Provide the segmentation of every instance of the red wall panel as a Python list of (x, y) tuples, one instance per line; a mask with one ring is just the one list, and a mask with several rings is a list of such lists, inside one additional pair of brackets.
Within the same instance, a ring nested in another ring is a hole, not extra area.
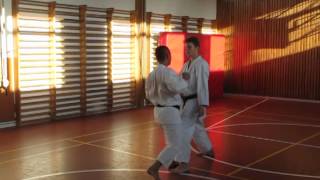
[(184, 63), (187, 59), (185, 52), (185, 47), (184, 43), (186, 38), (192, 36), (197, 37), (200, 41), (200, 49), (199, 54), (208, 62), (210, 69), (209, 87), (210, 95), (210, 99), (221, 97), (223, 95), (224, 67), (224, 55), (225, 47), (224, 49), (225, 39), (223, 35), (208, 35), (188, 33), (172, 32), (162, 32), (160, 36), (159, 44), (168, 46), (171, 52), (172, 57), (172, 61), (170, 67), (179, 73), (181, 70)]
[(166, 33), (161, 33), (159, 41), (160, 41), (159, 44), (161, 45), (165, 45), (169, 48), (171, 52), (172, 60), (170, 67), (178, 73), (180, 73), (180, 72), (185, 61), (185, 53), (184, 42), (186, 38), (186, 34), (184, 33), (168, 33), (164, 32)]

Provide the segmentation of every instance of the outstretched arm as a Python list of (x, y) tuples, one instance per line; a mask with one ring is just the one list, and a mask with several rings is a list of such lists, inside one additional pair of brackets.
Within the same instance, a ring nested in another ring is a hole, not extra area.
[(154, 86), (152, 81), (151, 80), (150, 75), (149, 75), (145, 82), (145, 91), (146, 99), (148, 99), (153, 105), (154, 103), (152, 97), (154, 97), (155, 86)]
[(204, 119), (205, 118), (207, 114), (207, 110), (206, 109), (208, 105), (209, 107), (209, 93), (208, 86), (209, 72), (209, 68), (207, 64), (206, 63), (202, 63), (199, 68), (196, 72), (197, 84), (197, 99), (200, 106), (201, 106), (200, 111), (200, 119)]
[(197, 96), (198, 102), (200, 106), (209, 106), (209, 92), (208, 85), (209, 73), (209, 69), (208, 64), (204, 63), (201, 63), (199, 66), (199, 67), (196, 72), (197, 86)]
[(177, 75), (174, 71), (170, 70), (165, 74), (165, 81), (167, 88), (171, 91), (175, 93), (183, 93), (183, 92), (187, 87), (188, 85), (186, 81), (182, 77)]

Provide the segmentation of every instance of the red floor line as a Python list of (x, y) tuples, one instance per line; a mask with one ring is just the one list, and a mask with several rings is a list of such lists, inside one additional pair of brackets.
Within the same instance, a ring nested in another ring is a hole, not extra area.
[(109, 137), (105, 138), (101, 138), (89, 141), (91, 143), (96, 143), (98, 142), (107, 140), (115, 138), (120, 137), (127, 135), (129, 135), (137, 132), (141, 132), (153, 130), (157, 128), (156, 126), (154, 127), (147, 128), (145, 129), (141, 129), (133, 131), (130, 131), (130, 132), (117, 135), (113, 136), (110, 138)]
[(262, 120), (270, 123), (275, 122), (293, 123), (299, 124), (299, 122), (302, 126), (306, 126), (313, 125), (315, 127), (316, 127), (320, 126), (320, 121), (313, 121), (303, 120), (291, 119), (287, 119), (271, 118), (267, 118), (258, 116), (244, 115), (239, 115), (238, 118), (242, 119), (244, 118), (252, 120)]
[(0, 154), (2, 154), (16, 151), (24, 149), (31, 148), (35, 147), (49, 144), (59, 142), (66, 141), (64, 140), (79, 138), (94, 135), (99, 134), (112, 132), (117, 131), (123, 130), (134, 127), (143, 125), (144, 124), (152, 123), (155, 121), (151, 120), (153, 121), (149, 121), (141, 123), (136, 124), (131, 126), (118, 128), (116, 129), (112, 129), (99, 131), (91, 132), (93, 133), (82, 134), (75, 136), (64, 138), (58, 140), (50, 141), (45, 143), (41, 143), (33, 145), (21, 147), (19, 148), (15, 148), (8, 150), (4, 151), (0, 151)]
[(301, 120), (301, 119), (305, 120), (309, 120), (318, 121), (320, 122), (320, 119), (308, 117), (302, 116), (298, 116), (286, 114), (274, 113), (270, 113), (259, 111), (251, 111), (248, 113), (259, 114), (272, 115), (285, 117), (294, 118)]
[(49, 144), (53, 143), (62, 142), (69, 139), (74, 139), (89, 136), (99, 134), (106, 133), (123, 130), (134, 127), (140, 126), (145, 124), (154, 123), (154, 120), (150, 120), (152, 121), (149, 121), (125, 127), (123, 127), (115, 129), (110, 129), (98, 131), (91, 132), (93, 133), (82, 134), (75, 136), (64, 138), (57, 140), (51, 141), (44, 143), (34, 144), (36, 145), (24, 146), (19, 148), (15, 148), (8, 150), (4, 151), (0, 151), (0, 155), (2, 154), (16, 151), (26, 149), (35, 147)]
[(256, 103), (236, 113), (235, 113), (232, 115), (228, 117), (223, 119), (223, 120), (217, 122), (206, 128), (209, 129), (210, 129), (210, 128), (222, 123), (223, 122), (224, 122), (231, 119), (232, 118), (238, 116), (238, 115), (243, 113), (251, 109), (256, 107), (261, 104), (269, 100), (268, 98), (267, 98), (263, 100), (258, 102), (259, 103)]
[[(286, 147), (279, 149), (279, 150), (272, 153), (259, 159), (244, 166), (245, 167), (250, 167), (269, 158), (270, 158), (278, 154), (288, 150), (289, 149), (297, 145), (302, 143), (303, 142), (311, 139), (320, 135), (320, 132), (316, 132), (318, 133), (315, 133), (310, 136), (304, 138), (300, 140), (294, 144), (292, 144)], [(245, 168), (239, 168), (235, 170), (227, 174), (229, 175), (233, 175), (243, 170)]]
[(46, 154), (53, 152), (63, 151), (64, 150), (73, 148), (78, 147), (83, 145), (81, 144), (76, 144), (74, 145), (66, 146), (62, 148), (56, 149), (49, 151), (47, 151), (43, 152), (30, 155), (25, 156), (23, 157), (15, 158), (3, 161), (0, 162), (0, 166), (10, 162), (23, 159), (27, 159), (35, 157)]
[[(52, 150), (34, 154), (31, 155), (18, 158), (15, 158), (7, 160), (0, 162), (0, 166), (1, 165), (8, 163), (12, 161), (23, 159), (26, 159), (34, 157), (41, 155), (46, 154), (53, 152), (60, 151), (64, 150), (78, 147), (84, 144), (76, 144), (74, 145), (66, 146), (62, 148)], [(144, 131), (152, 129), (152, 128), (146, 128), (141, 130), (141, 129), (133, 131), (126, 133), (113, 136), (102, 139), (98, 139), (98, 141), (101, 141), (110, 139), (123, 136), (126, 135), (136, 132)], [(70, 138), (68, 139), (63, 140), (66, 141), (79, 141), (71, 138)], [(97, 142), (97, 140), (92, 140), (94, 141), (88, 141), (88, 143), (95, 142)], [(156, 127), (152, 127), (154, 128)]]
[(249, 179), (241, 177), (235, 176), (229, 176), (225, 174), (213, 171), (206, 170), (198, 168), (192, 166), (189, 168), (195, 170), (200, 171), (205, 173), (209, 173), (211, 174), (224, 176), (229, 177), (240, 180), (249, 180)]
[[(55, 173), (44, 175), (28, 178), (22, 179), (25, 180), (35, 180), (39, 179), (48, 178), (56, 176), (66, 175), (77, 174), (85, 173), (102, 172), (133, 172), (146, 173), (146, 170), (144, 169), (85, 169), (85, 170), (67, 171)], [(213, 177), (209, 177), (193, 174), (189, 173), (185, 173), (183, 174), (179, 174), (182, 176), (186, 176), (199, 179), (214, 180), (219, 180)], [(168, 174), (171, 172), (167, 171), (161, 170), (158, 172), (161, 174)]]
[[(105, 150), (109, 150), (121, 153), (127, 154), (129, 155), (154, 161), (157, 158), (148, 156), (138, 154), (125, 151), (124, 151), (109, 147), (95, 144), (90, 143), (76, 140), (69, 140), (71, 141), (78, 142), (76, 143), (81, 143), (85, 145), (92, 146), (96, 148), (104, 149)], [(242, 180), (248, 180), (245, 178), (238, 177), (236, 176), (228, 175), (220, 173), (219, 173), (212, 171), (207, 171), (202, 169), (191, 167), (190, 168), (201, 171), (218, 175), (220, 175), (237, 179)]]
[(208, 117), (214, 116), (218, 114), (224, 114), (230, 112), (235, 111), (237, 110), (227, 110), (220, 112), (216, 112), (208, 113), (207, 116)]
[[(315, 175), (301, 174), (289, 173), (278, 171), (269, 170), (256, 168), (247, 167), (240, 165), (231, 163), (217, 159), (212, 158), (207, 156), (205, 156), (205, 158), (213, 161), (218, 162), (223, 164), (228, 165), (232, 167), (236, 167), (251, 171), (263, 173), (277, 175), (293, 177), (305, 178), (320, 179), (320, 176)], [(197, 152), (197, 150), (193, 149), (194, 152)]]
[[(237, 116), (240, 118), (250, 118), (254, 120), (262, 120), (267, 121), (271, 122), (270, 121), (289, 122), (300, 122), (305, 121), (307, 120), (306, 119), (301, 120), (295, 119), (279, 119), (278, 117), (276, 118), (266, 118), (262, 116), (249, 115), (245, 115), (244, 114)], [(316, 121), (310, 120), (308, 121), (307, 119), (308, 122), (320, 123), (320, 120)]]
[(244, 126), (269, 126), (275, 125), (280, 126), (292, 126), (307, 127), (316, 128), (320, 128), (320, 125), (318, 124), (311, 124), (303, 123), (287, 122), (281, 123), (284, 121), (280, 121), (272, 122), (274, 121), (269, 121), (265, 123), (264, 122), (260, 123), (261, 122), (252, 122), (236, 123), (228, 124), (217, 126), (210, 128), (210, 130), (221, 128), (229, 127)]
[[(217, 133), (222, 134), (228, 135), (241, 137), (254, 139), (257, 140), (270, 141), (268, 142), (280, 143), (292, 145), (296, 143), (294, 142), (292, 142), (280, 140), (270, 138), (266, 138), (254, 136), (246, 135), (235, 133), (223, 131), (213, 130), (209, 130), (209, 132)], [(320, 146), (313, 145), (309, 144), (305, 144), (301, 143), (302, 144), (298, 144), (295, 146), (301, 146), (313, 148), (320, 149)]]
[(318, 100), (305, 99), (293, 98), (279, 97), (267, 96), (263, 96), (247, 94), (228, 93), (224, 93), (224, 96), (227, 97), (237, 97), (254, 98), (267, 98), (265, 97), (272, 99), (270, 100), (284, 101), (289, 102), (306, 103), (320, 104), (320, 101)]

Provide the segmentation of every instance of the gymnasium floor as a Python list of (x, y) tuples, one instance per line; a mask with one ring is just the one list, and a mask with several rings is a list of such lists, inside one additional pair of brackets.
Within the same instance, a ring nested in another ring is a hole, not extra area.
[[(164, 144), (163, 136), (159, 128), (153, 121), (152, 108), (142, 109), (78, 119), (60, 121), (52, 123), (24, 127), (17, 129), (10, 129), (0, 130), (0, 180), (9, 180), (24, 179), (82, 180), (86, 179), (95, 180), (146, 180), (151, 179), (144, 171), (150, 165)], [(207, 123), (210, 137), (215, 146), (216, 160), (200, 158), (194, 153), (192, 157), (191, 170), (190, 174), (180, 175), (169, 174), (164, 169), (161, 174), (162, 179), (179, 180), (207, 179), (212, 180), (220, 179), (241, 180), (247, 179), (266, 180), (297, 180), (320, 179), (320, 104), (236, 96), (229, 96), (215, 102), (210, 108)]]

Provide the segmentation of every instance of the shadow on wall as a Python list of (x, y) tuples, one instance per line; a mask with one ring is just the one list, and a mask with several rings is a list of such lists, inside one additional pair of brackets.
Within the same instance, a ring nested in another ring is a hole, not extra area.
[(320, 65), (319, 61), (320, 51), (320, 2), (317, 0), (284, 0), (280, 1), (274, 0), (263, 0), (259, 1), (249, 0), (244, 2), (238, 0), (218, 1), (218, 29), (227, 36), (226, 51), (226, 75), (225, 88), (226, 92), (289, 97), (315, 99), (320, 99), (320, 95), (318, 91), (320, 82)]
[[(303, 52), (266, 61), (252, 64), (247, 66), (242, 66), (241, 71), (237, 70), (227, 72), (232, 74), (232, 82), (228, 81), (227, 87), (226, 85), (227, 92), (234, 93), (238, 93), (258, 95), (263, 95), (281, 97), (283, 97), (313, 99), (320, 99), (320, 82), (319, 84), (320, 75), (319, 71), (320, 65), (320, 60), (312, 56), (320, 53), (320, 46)], [(231, 83), (238, 83), (235, 85), (230, 86)], [(304, 62), (304, 60), (308, 60), (308, 62)]]

